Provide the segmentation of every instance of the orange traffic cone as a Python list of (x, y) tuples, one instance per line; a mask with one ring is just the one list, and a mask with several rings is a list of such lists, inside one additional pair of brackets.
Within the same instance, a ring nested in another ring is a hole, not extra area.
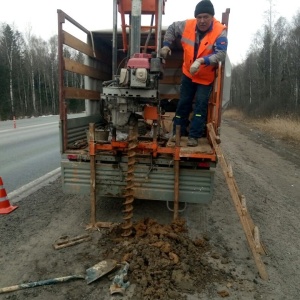
[(3, 182), (1, 176), (0, 179), (0, 214), (7, 214), (11, 212), (17, 208), (19, 207), (17, 206), (11, 206), (9, 201), (7, 197), (7, 194), (5, 188), (3, 188)]

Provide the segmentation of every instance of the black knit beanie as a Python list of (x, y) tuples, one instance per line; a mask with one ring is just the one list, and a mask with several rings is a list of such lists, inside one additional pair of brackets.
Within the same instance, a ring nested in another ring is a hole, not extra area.
[(203, 13), (207, 13), (213, 16), (214, 16), (215, 12), (214, 11), (214, 7), (210, 0), (202, 0), (196, 5), (195, 10), (195, 19), (197, 15)]

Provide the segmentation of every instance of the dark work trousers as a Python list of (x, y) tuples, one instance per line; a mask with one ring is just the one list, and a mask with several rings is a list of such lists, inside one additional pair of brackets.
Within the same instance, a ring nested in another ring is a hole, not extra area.
[[(173, 128), (173, 134), (177, 133), (176, 132), (176, 125), (181, 125), (181, 136), (187, 136), (194, 138), (200, 138), (204, 133), (206, 122), (209, 97), (212, 90), (212, 85), (204, 85), (192, 82), (192, 80), (183, 74), (182, 76), (180, 90), (180, 97), (174, 119)], [(193, 100), (195, 96), (195, 102), (194, 111), (190, 126), (189, 135), (187, 129), (189, 122), (189, 116), (192, 111), (193, 107)]]

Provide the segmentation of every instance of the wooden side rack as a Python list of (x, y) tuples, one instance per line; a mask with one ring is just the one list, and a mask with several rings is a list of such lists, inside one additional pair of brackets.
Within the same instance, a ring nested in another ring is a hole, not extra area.
[(247, 209), (245, 196), (240, 193), (236, 182), (233, 176), (233, 171), (231, 165), (228, 165), (224, 156), (221, 148), (218, 143), (219, 139), (216, 135), (212, 124), (210, 122), (207, 126), (210, 138), (217, 155), (218, 159), (224, 175), (235, 207), (244, 231), (247, 240), (259, 273), (260, 277), (264, 280), (268, 280), (268, 275), (264, 264), (261, 258), (261, 254), (266, 254), (265, 250), (260, 240), (259, 231), (258, 227), (254, 223)]

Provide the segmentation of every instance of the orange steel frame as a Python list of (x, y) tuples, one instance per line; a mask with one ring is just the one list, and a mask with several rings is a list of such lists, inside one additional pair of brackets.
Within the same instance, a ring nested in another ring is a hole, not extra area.
[[(152, 153), (152, 157), (156, 157), (160, 154), (168, 154), (173, 155), (174, 160), (179, 160), (184, 157), (188, 158), (205, 159), (215, 162), (217, 161), (216, 151), (212, 146), (212, 153), (183, 153), (179, 151), (181, 147), (176, 145), (171, 147), (165, 146), (160, 146), (156, 139), (152, 141), (139, 141), (136, 150), (139, 153), (145, 154), (146, 153)], [(217, 72), (217, 76), (215, 80), (212, 94), (209, 102), (207, 122), (208, 124), (212, 124), (214, 130), (216, 134), (220, 125), (221, 107), (221, 101), (223, 78), (223, 66), (220, 62)], [(90, 155), (96, 155), (96, 151), (108, 151), (113, 152), (121, 151), (126, 152), (128, 148), (128, 142), (124, 141), (117, 141), (113, 140), (109, 143), (105, 144), (97, 144), (94, 139), (94, 127), (90, 125), (90, 135), (89, 148)], [(208, 138), (211, 145), (212, 145), (209, 134)]]
[[(147, 142), (139, 142), (136, 148), (138, 152), (143, 154), (148, 153), (152, 153), (153, 157), (157, 157), (158, 154), (172, 154), (174, 157), (174, 159), (180, 159), (180, 157), (198, 158), (205, 159), (209, 159), (212, 161), (216, 161), (216, 157), (214, 153), (213, 154), (201, 153), (202, 154), (196, 153), (181, 154), (175, 150), (176, 147), (162, 147), (158, 145), (158, 142), (152, 141)], [(127, 151), (128, 147), (128, 142), (122, 141), (112, 141), (107, 144), (98, 144), (93, 140), (89, 140), (89, 151), (90, 155), (96, 155), (96, 151), (110, 151), (114, 152), (121, 151)]]

